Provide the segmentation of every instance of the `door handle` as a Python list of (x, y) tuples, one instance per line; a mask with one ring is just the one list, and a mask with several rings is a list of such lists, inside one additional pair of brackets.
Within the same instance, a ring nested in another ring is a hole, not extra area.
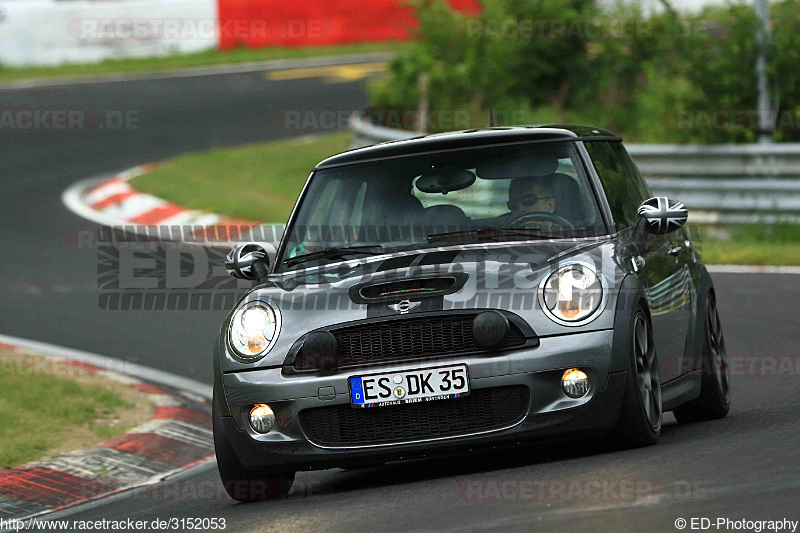
[(666, 255), (677, 256), (682, 250), (682, 246), (674, 246), (670, 248), (666, 251)]

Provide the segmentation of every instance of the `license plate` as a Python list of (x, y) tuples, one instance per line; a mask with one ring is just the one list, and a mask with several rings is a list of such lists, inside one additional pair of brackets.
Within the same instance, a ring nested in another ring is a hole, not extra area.
[(349, 378), (351, 404), (355, 407), (362, 408), (413, 403), (456, 398), (469, 394), (469, 381), (466, 365), (449, 366), (408, 371), (383, 373)]

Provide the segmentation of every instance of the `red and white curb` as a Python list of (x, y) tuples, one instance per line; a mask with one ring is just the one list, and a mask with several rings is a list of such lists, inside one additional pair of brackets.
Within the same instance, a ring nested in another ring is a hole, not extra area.
[(227, 245), (260, 224), (253, 221), (229, 218), (198, 210), (188, 209), (158, 197), (138, 191), (128, 181), (153, 169), (156, 164), (144, 164), (121, 172), (111, 177), (98, 178), (80, 181), (67, 189), (62, 195), (62, 201), (70, 210), (82, 217), (104, 226), (123, 227), (138, 233), (146, 233), (146, 228), (156, 226), (180, 228), (182, 238), (177, 240), (195, 243), (205, 237), (214, 245)]
[[(214, 454), (210, 412), (210, 387), (199, 383), (189, 388), (190, 392), (165, 385), (169, 383), (192, 385), (192, 380), (97, 355), (26, 340), (0, 335), (0, 347), (45, 358), (60, 365), (76, 365), (86, 372), (128, 385), (146, 394), (156, 407), (153, 418), (124, 434), (107, 440), (91, 448), (45, 458), (17, 467), (0, 471), (0, 519), (24, 519), (92, 500), (135, 487), (158, 482), (166, 476), (192, 467), (212, 458)], [(151, 380), (146, 380), (116, 372), (110, 367), (118, 367)]]

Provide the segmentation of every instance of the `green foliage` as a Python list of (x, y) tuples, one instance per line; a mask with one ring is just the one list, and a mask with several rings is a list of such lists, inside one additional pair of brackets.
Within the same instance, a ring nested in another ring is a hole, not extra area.
[[(418, 77), (422, 71), (430, 76), (429, 97), (432, 114), (469, 110), (470, 126), (487, 126), (489, 105), (493, 106), (498, 124), (553, 122), (586, 123), (605, 127), (633, 141), (697, 143), (750, 142), (756, 139), (756, 62), (759, 46), (756, 36), (758, 22), (749, 1), (708, 7), (697, 14), (684, 16), (669, 12), (645, 18), (636, 6), (619, 6), (611, 11), (599, 12), (591, 0), (484, 0), (482, 12), (473, 19), (455, 11), (443, 0), (416, 0), (415, 4), (420, 18), (419, 39), (394, 61), (388, 77), (371, 83), (370, 95), (373, 108), (415, 111), (419, 102)], [(800, 109), (800, 82), (797, 65), (800, 61), (800, 0), (771, 1), (772, 30), (768, 69), (774, 104), (780, 112), (776, 140), (798, 140)], [(446, 130), (434, 121), (429, 126), (432, 131)]]
[[(471, 111), (471, 125), (484, 125), (488, 107), (492, 105), (498, 118), (506, 117), (510, 120), (532, 114), (537, 107), (570, 94), (569, 87), (580, 85), (589, 67), (586, 39), (581, 37), (555, 40), (532, 38), (537, 33), (529, 13), (548, 20), (565, 20), (590, 16), (592, 0), (573, 0), (566, 2), (555, 0), (485, 0), (482, 11), (475, 20), (452, 10), (444, 0), (416, 0), (415, 4), (420, 22), (418, 41), (392, 63), (389, 76), (372, 84), (370, 92), (374, 108), (416, 110), (418, 99), (418, 73), (429, 73), (430, 106), (432, 110), (448, 113), (463, 110)], [(570, 63), (562, 60), (566, 57), (574, 58)]]
[(776, 139), (782, 141), (800, 141), (800, 71), (798, 67), (800, 63), (800, 0), (787, 0), (771, 4), (771, 16), (772, 20), (770, 78), (779, 115)]

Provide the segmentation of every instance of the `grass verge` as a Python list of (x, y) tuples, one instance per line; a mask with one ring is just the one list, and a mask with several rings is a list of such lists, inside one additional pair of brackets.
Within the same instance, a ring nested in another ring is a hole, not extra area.
[(744, 224), (727, 227), (710, 227), (696, 226), (688, 228), (705, 264), (766, 265), (787, 266), (800, 265), (800, 226), (789, 223), (780, 223), (776, 224)]
[[(285, 223), (311, 168), (326, 156), (348, 149), (350, 137), (349, 131), (336, 133), (212, 150), (180, 156), (165, 162), (152, 172), (136, 178), (130, 183), (137, 189), (193, 209), (199, 209), (238, 218), (274, 223)], [(800, 265), (800, 226), (789, 224), (749, 224), (727, 228), (690, 227), (690, 232), (706, 264), (786, 265)]]
[(699, 247), (701, 258), (705, 264), (754, 265), (791, 266), (800, 265), (800, 243), (786, 244), (780, 244), (764, 242), (706, 241)]
[(349, 149), (350, 132), (337, 132), (329, 134), (247, 145), (233, 148), (221, 148), (183, 155), (164, 162), (151, 172), (133, 179), (130, 184), (138, 190), (152, 194), (188, 208), (205, 210), (239, 219), (277, 223), (286, 221), (311, 169), (321, 160), (331, 155)]
[(398, 42), (386, 43), (360, 43), (345, 45), (319, 47), (297, 48), (274, 47), (258, 49), (238, 49), (227, 51), (212, 50), (191, 54), (161, 57), (134, 58), (109, 60), (90, 64), (67, 64), (50, 67), (0, 67), (0, 82), (37, 78), (73, 78), (119, 74), (154, 72), (184, 68), (255, 62), (279, 59), (288, 59), (359, 53), (397, 51), (408, 45)]
[(89, 373), (81, 368), (38, 355), (5, 350), (0, 350), (0, 460), (0, 469), (14, 467), (43, 457), (85, 448), (119, 434), (150, 419), (155, 409), (145, 395), (129, 387)]

